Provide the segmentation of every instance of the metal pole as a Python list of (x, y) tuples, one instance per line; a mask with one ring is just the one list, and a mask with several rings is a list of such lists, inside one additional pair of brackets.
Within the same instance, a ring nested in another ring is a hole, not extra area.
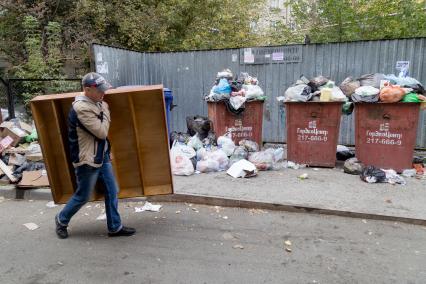
[(15, 118), (14, 100), (14, 97), (12, 93), (11, 83), (10, 80), (7, 83), (7, 87), (8, 103), (9, 119)]

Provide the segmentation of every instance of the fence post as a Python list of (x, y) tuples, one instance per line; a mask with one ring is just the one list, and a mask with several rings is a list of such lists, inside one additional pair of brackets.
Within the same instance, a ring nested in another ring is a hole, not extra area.
[(14, 97), (12, 93), (11, 83), (9, 79), (6, 85), (7, 85), (8, 105), (9, 119), (15, 118), (14, 100)]

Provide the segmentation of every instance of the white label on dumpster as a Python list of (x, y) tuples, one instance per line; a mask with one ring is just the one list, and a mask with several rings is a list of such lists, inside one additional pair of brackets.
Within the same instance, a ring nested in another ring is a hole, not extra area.
[(317, 122), (318, 121), (314, 120), (308, 122), (307, 128), (297, 128), (297, 141), (302, 142), (327, 142), (328, 140), (328, 130), (322, 130), (317, 128)]
[(402, 144), (402, 137), (403, 137), (402, 133), (395, 133), (390, 131), (390, 124), (388, 123), (383, 123), (379, 125), (379, 129), (377, 130), (366, 130), (366, 139), (367, 139), (366, 143), (369, 144), (392, 145), (401, 146)]
[(242, 126), (242, 125), (240, 126), (226, 127), (226, 132), (231, 132), (232, 136), (232, 138), (249, 138), (253, 137), (253, 127), (251, 126)]

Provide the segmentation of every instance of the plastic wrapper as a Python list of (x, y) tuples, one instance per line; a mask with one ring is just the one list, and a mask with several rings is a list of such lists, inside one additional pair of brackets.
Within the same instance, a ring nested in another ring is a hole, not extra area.
[(257, 142), (251, 140), (245, 139), (239, 141), (239, 145), (244, 147), (246, 148), (248, 152), (258, 152), (259, 150), (259, 146)]
[(387, 103), (393, 103), (401, 101), (405, 95), (405, 93), (404, 89), (398, 86), (394, 86), (390, 85), (392, 86), (387, 86), (383, 88), (380, 92), (380, 96), (379, 96), (381, 101)]
[(235, 145), (231, 138), (230, 139), (229, 135), (226, 135), (218, 137), (217, 142), (218, 146), (225, 152), (227, 156), (231, 156), (233, 154), (235, 147)]
[(305, 84), (299, 84), (294, 86), (290, 87), (285, 91), (284, 96), (286, 97), (286, 101), (295, 101), (304, 102), (309, 101), (312, 97), (312, 88)]
[(262, 151), (258, 152), (250, 153), (249, 157), (249, 161), (255, 165), (258, 170), (263, 171), (269, 170), (272, 169), (274, 157), (273, 158), (273, 154), (269, 151)]
[(382, 169), (383, 172), (385, 172), (386, 178), (386, 182), (387, 182), (391, 184), (397, 184), (406, 185), (406, 182), (404, 178), (396, 173), (396, 171), (392, 169), (387, 169), (389, 170)]
[(339, 86), (343, 93), (348, 97), (349, 97), (356, 92), (354, 91), (361, 86), (360, 82), (357, 80), (353, 80), (353, 78), (352, 77), (348, 77), (339, 85), (341, 86)]

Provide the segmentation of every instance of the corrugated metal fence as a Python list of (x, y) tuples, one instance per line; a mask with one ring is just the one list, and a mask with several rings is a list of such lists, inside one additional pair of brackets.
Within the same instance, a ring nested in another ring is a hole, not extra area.
[[(172, 112), (172, 130), (186, 131), (185, 116), (198, 114), (207, 115), (207, 106), (203, 99), (204, 95), (210, 91), (217, 72), (228, 67), (235, 74), (242, 72), (247, 72), (258, 78), (260, 84), (268, 98), (265, 104), (263, 130), (263, 141), (268, 142), (285, 142), (285, 110), (279, 107), (275, 97), (279, 96), (303, 74), (308, 78), (318, 75), (323, 75), (331, 78), (339, 83), (349, 76), (358, 77), (363, 74), (376, 72), (388, 74), (397, 72), (395, 68), (397, 61), (409, 61), (410, 76), (416, 78), (425, 85), (426, 82), (426, 38), (354, 42), (326, 44), (296, 45), (292, 46), (301, 50), (301, 57), (299, 62), (281, 63), (246, 64), (242, 58), (245, 49), (235, 49), (161, 53), (143, 53), (101, 45), (93, 44), (93, 51), (96, 71), (102, 73), (116, 87), (126, 85), (162, 84), (173, 91), (174, 103), (178, 105)], [(354, 145), (354, 120), (352, 116), (342, 116), (340, 136), (340, 144)], [(426, 112), (422, 111), (420, 117), (416, 146), (422, 148), (426, 148)], [(273, 47), (272, 49), (287, 48), (285, 47)], [(268, 48), (263, 48), (267, 52)]]

